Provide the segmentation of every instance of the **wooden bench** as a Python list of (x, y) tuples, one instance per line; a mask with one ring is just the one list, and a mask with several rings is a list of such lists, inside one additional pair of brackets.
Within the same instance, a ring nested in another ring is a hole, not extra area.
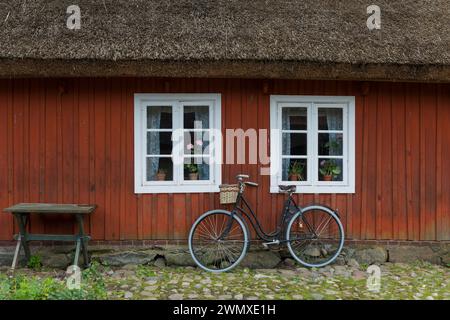
[[(56, 241), (69, 242), (74, 241), (76, 244), (76, 250), (73, 264), (78, 266), (79, 255), (81, 250), (83, 254), (84, 265), (89, 267), (89, 260), (87, 248), (87, 242), (91, 239), (84, 231), (84, 217), (91, 214), (96, 208), (96, 205), (61, 204), (39, 203), (19, 203), (2, 211), (12, 213), (15, 217), (17, 221), (19, 229), (19, 234), (14, 237), (18, 240), (12, 264), (13, 271), (17, 265), (20, 248), (23, 247), (27, 261), (29, 261), (31, 255), (29, 245), (29, 241)], [(61, 234), (51, 235), (53, 234), (32, 234), (28, 233), (27, 228), (30, 218), (30, 214), (61, 214), (74, 216), (78, 224), (79, 230), (78, 234), (67, 235)]]

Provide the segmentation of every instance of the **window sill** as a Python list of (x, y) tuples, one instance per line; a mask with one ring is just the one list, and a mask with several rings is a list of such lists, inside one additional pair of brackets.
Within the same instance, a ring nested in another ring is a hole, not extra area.
[[(323, 185), (317, 186), (313, 186), (297, 185), (297, 188), (295, 193), (302, 194), (321, 194), (323, 193), (330, 194), (334, 193), (339, 194), (351, 194), (355, 193), (355, 187), (353, 186), (335, 186), (337, 185), (329, 186)], [(270, 192), (273, 193), (279, 193), (279, 189), (278, 185), (276, 186), (271, 186), (270, 188)], [(291, 185), (295, 185), (294, 183)]]
[(159, 185), (155, 184), (156, 185), (148, 185), (142, 186), (144, 185), (135, 186), (135, 194), (150, 194), (150, 193), (154, 194), (163, 193), (216, 193), (220, 191), (218, 185), (213, 185), (209, 184), (205, 185)]

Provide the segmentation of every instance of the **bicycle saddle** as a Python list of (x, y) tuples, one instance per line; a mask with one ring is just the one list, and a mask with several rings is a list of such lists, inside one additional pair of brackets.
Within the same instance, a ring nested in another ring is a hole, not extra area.
[(294, 185), (279, 185), (279, 188), (280, 192), (295, 192), (296, 190), (296, 186)]

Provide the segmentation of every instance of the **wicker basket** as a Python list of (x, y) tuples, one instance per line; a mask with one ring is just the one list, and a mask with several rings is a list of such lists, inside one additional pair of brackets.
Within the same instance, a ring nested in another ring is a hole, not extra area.
[(220, 204), (231, 204), (236, 203), (237, 195), (238, 195), (239, 187), (237, 184), (225, 184), (219, 186), (220, 190)]

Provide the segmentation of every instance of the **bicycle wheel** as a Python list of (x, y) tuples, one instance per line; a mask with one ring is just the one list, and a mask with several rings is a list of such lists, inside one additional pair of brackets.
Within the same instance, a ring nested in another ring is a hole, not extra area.
[(308, 267), (321, 267), (332, 263), (338, 256), (343, 248), (344, 240), (344, 230), (337, 214), (332, 210), (326, 207), (320, 206), (311, 206), (305, 208), (293, 216), (288, 225), (286, 233), (287, 246), (292, 256), (301, 264)]
[(221, 272), (228, 271), (237, 266), (244, 257), (247, 251), (249, 235), (247, 226), (239, 216), (235, 215), (231, 216), (230, 212), (222, 210), (213, 210), (206, 213), (199, 217), (193, 225), (189, 234), (189, 249), (193, 259), (199, 267), (207, 271), (214, 272)]

